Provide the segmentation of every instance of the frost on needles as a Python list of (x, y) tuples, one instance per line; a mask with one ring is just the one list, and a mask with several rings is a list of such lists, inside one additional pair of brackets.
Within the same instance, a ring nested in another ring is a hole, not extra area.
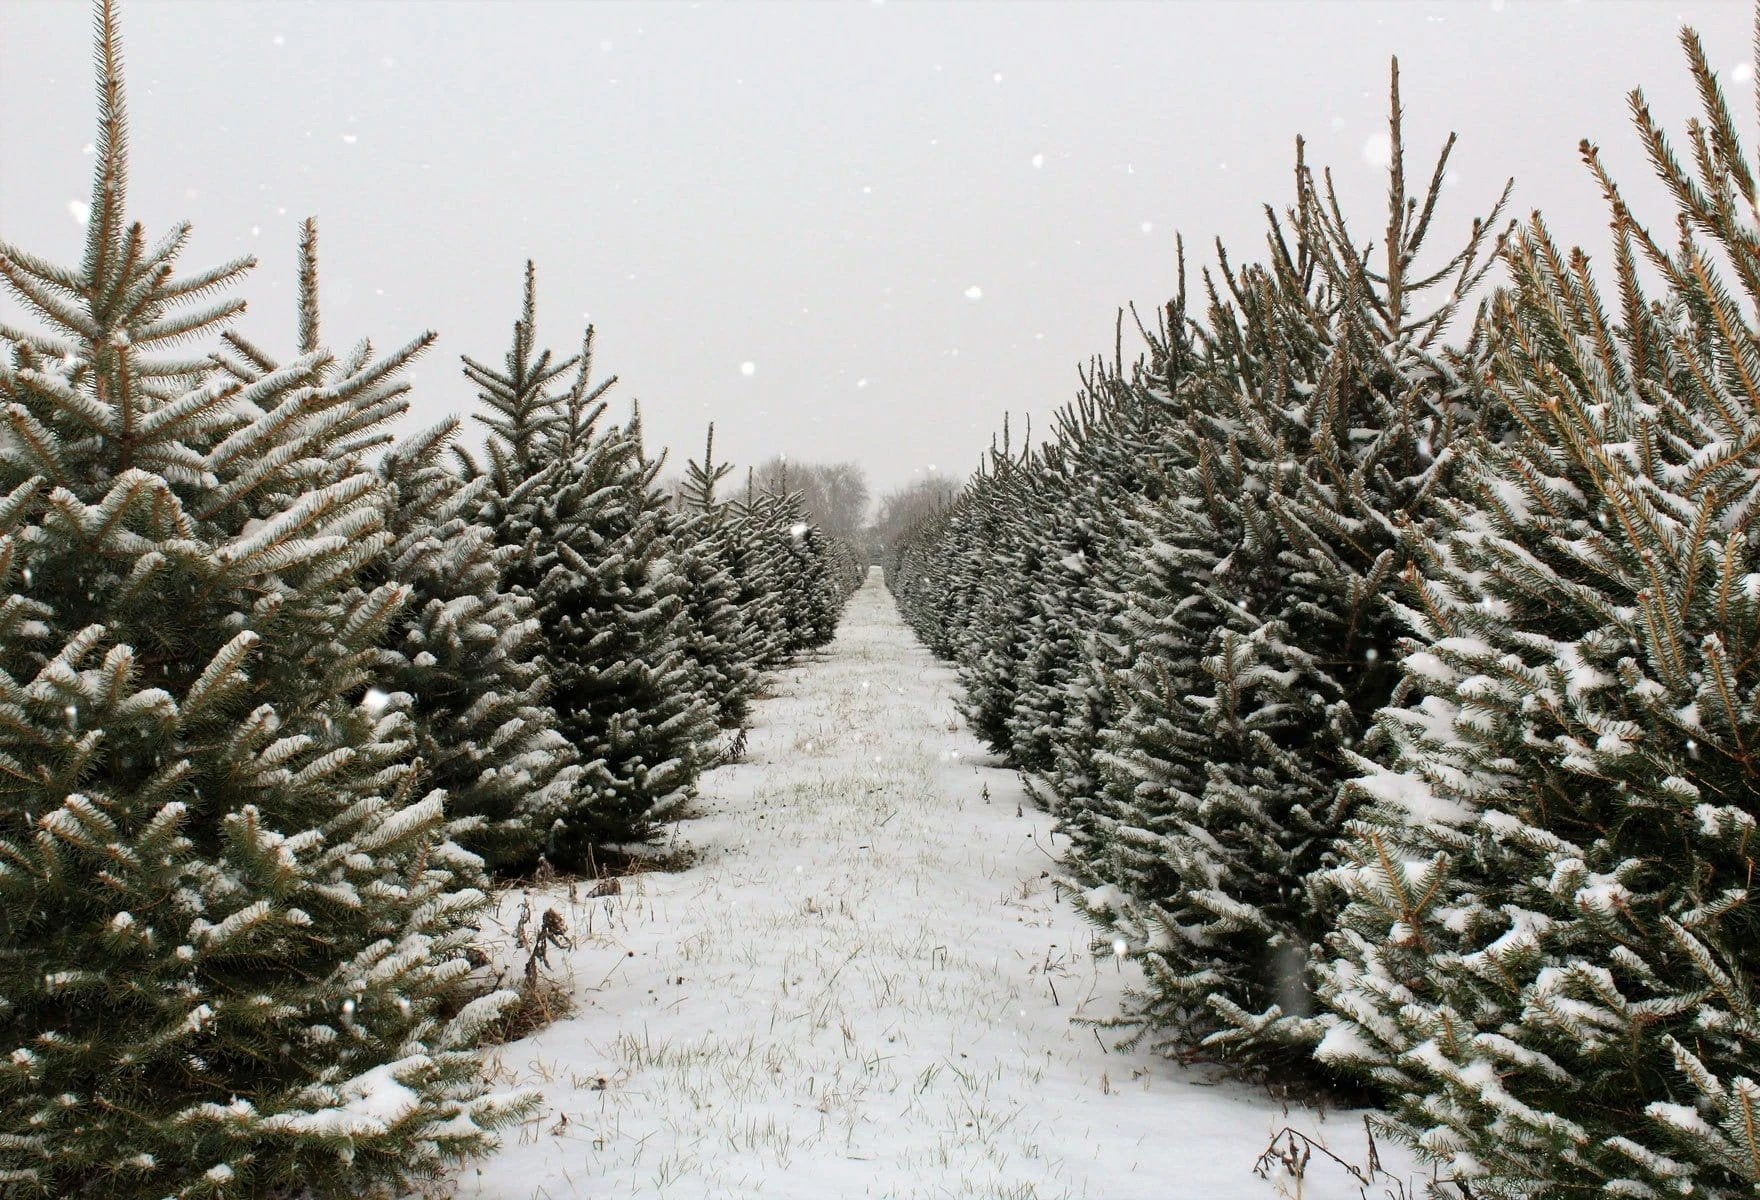
[[(592, 382), (592, 329), (587, 329), (580, 354), (559, 360), (535, 343), (535, 269), (527, 263), (522, 311), (502, 371), (465, 358), (465, 373), (477, 386), (489, 437), (481, 463), (463, 455), (468, 475), (485, 482), (477, 517), (510, 553), (506, 576), (511, 590), (532, 602), (560, 729), (579, 756), (580, 778), (543, 833), (542, 850), (556, 866), (585, 866), (596, 846), (641, 841), (677, 807), (693, 785), (715, 727), (715, 710), (694, 684), (685, 655), (688, 635), (684, 580), (668, 558), (673, 520), (654, 482), (660, 465), (643, 454), (639, 421), (616, 427), (606, 421), (604, 396), (616, 379)], [(566, 390), (551, 386), (573, 372)]]
[(363, 703), (384, 638), (409, 599), (402, 583), (369, 583), (370, 566), (393, 546), (390, 493), (359, 455), (401, 407), (378, 384), (422, 346), (421, 339), (384, 359), (336, 358), (312, 342), (284, 366), (239, 374), (220, 368), (217, 332), (244, 304), (229, 293), (250, 260), (178, 276), (186, 225), (153, 244), (126, 216), (126, 129), (115, 12), (99, 6), (97, 168), (83, 260), (70, 269), (0, 245), (0, 279), (44, 327), (0, 330), (0, 714), (0, 1042), (0, 1177), (10, 1195), (69, 1197), (270, 1195), (282, 1190), (337, 1196), (411, 1185), (448, 1159), (481, 1150), (522, 1104), (487, 1092), (473, 1045), (510, 995), (468, 998), (463, 941), (481, 905), (480, 862), (447, 839), (441, 793), (425, 790), (406, 711)]
[(1564, 250), (1537, 215), (1506, 254), (1514, 287), (1498, 296), (1490, 380), (1509, 417), (1505, 435), (1479, 442), (1409, 596), (1405, 700), (1381, 718), (1396, 755), (1351, 789), (1368, 806), (1348, 843), (1354, 861), (1330, 877), (1348, 895), (1322, 991), (1334, 1013), (1320, 1054), (1333, 1063), (1370, 1073), (1388, 1088), (1392, 1127), (1484, 1196), (1751, 1196), (1760, 1177), (1760, 1017), (1753, 998), (1760, 934), (1752, 901), (1760, 710), (1760, 552), (1753, 529), (1760, 492), (1760, 244), (1754, 171), (1698, 39), (1682, 35), (1704, 110), (1678, 149), (1634, 92), (1631, 106), (1652, 166), (1676, 201), (1677, 237), (1661, 241), (1636, 218), (1590, 143), (1582, 154), (1608, 202), (1614, 233), (1613, 294), (1605, 298), (1582, 250)]

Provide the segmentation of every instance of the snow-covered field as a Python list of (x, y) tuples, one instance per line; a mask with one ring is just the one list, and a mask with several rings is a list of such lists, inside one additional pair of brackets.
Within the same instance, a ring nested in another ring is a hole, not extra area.
[[(1279, 1129), (1293, 1124), (1359, 1164), (1367, 1155), (1360, 1114), (1290, 1111), (1252, 1089), (1221, 1084), (1148, 1054), (1110, 1052), (1103, 1032), (1075, 1019), (1110, 1015), (1132, 968), (1090, 959), (1087, 927), (1055, 893), (1051, 820), (1025, 803), (1013, 774), (994, 765), (954, 712), (954, 677), (911, 638), (876, 572), (853, 600), (829, 654), (782, 673), (756, 712), (745, 759), (706, 776), (698, 812), (677, 834), (696, 856), (689, 870), (623, 878), (619, 894), (589, 900), (586, 886), (554, 885), (530, 898), (534, 911), (556, 906), (576, 933), (574, 950), (551, 955), (554, 973), (574, 991), (575, 1014), (501, 1050), (500, 1075), (543, 1092), (545, 1113), (508, 1137), (500, 1153), (459, 1173), (457, 1195), (488, 1200), (569, 1200), (576, 1197), (910, 1197), (1131, 1200), (1363, 1196), (1341, 1168), (1315, 1155), (1304, 1179), (1255, 1177), (1254, 1163)], [(504, 896), (500, 920), (510, 930), (522, 897)], [(1395, 1182), (1382, 1178), (1366, 1195), (1399, 1195)]]

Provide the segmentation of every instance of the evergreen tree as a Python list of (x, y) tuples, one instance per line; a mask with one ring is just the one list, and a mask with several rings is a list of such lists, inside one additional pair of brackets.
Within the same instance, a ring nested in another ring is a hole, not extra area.
[(1335, 873), (1350, 897), (1323, 984), (1335, 1017), (1319, 1052), (1333, 1062), (1370, 1073), (1389, 1089), (1389, 1126), (1480, 1196), (1752, 1196), (1760, 1181), (1760, 1022), (1754, 1008), (1760, 929), (1751, 900), (1757, 763), (1748, 744), (1760, 724), (1760, 561), (1751, 529), (1760, 485), (1759, 249), (1755, 175), (1696, 35), (1682, 35), (1705, 114), (1689, 128), (1685, 163), (1635, 91), (1631, 106), (1652, 165), (1676, 201), (1678, 240), (1671, 250), (1640, 225), (1589, 143), (1582, 151), (1612, 210), (1617, 296), (1610, 314), (1583, 252), (1563, 250), (1537, 216), (1506, 254), (1514, 288), (1497, 296), (1492, 382), (1511, 413), (1508, 434), (1477, 446), (1464, 493), (1414, 582), (1408, 619), (1417, 641), (1404, 663), (1407, 696), (1381, 722), (1396, 753), (1355, 787), (1372, 804), (1355, 827), (1354, 864)]
[(727, 501), (722, 507), (724, 543), (743, 626), (742, 640), (753, 663), (763, 670), (784, 662), (790, 652), (786, 613), (783, 601), (787, 584), (776, 547), (765, 537), (749, 473), (746, 499)]
[(415, 726), (417, 747), (434, 785), (446, 788), (454, 838), (494, 866), (515, 866), (532, 860), (552, 823), (570, 809), (581, 785), (582, 770), (549, 702), (550, 683), (539, 651), (543, 643), (531, 601), (504, 586), (504, 574), (518, 550), (496, 545), (493, 530), (474, 521), (487, 480), (464, 481), (442, 462), (459, 422), (449, 420), (398, 445), (379, 466), (393, 499), (390, 527), (398, 539), (374, 572), (409, 588), (412, 599), (393, 628), (391, 660), (381, 672), (381, 684), (392, 702), (406, 703)]
[[(535, 346), (535, 272), (528, 262), (522, 313), (502, 372), (466, 358), (466, 375), (478, 384), (486, 412), (477, 415), (490, 430), (487, 467), (474, 470), (490, 481), (482, 516), (495, 530), (498, 543), (515, 549), (508, 581), (535, 604), (560, 730), (580, 755), (582, 782), (569, 808), (552, 820), (544, 851), (558, 865), (577, 866), (588, 862), (595, 846), (642, 841), (680, 803), (693, 784), (714, 725), (713, 712), (695, 692), (685, 654), (688, 622), (683, 581), (672, 568), (667, 511), (654, 482), (661, 465), (643, 457), (638, 423), (603, 429), (604, 395), (616, 378), (592, 384), (592, 330), (587, 331), (581, 354), (559, 362)], [(572, 369), (576, 377), (568, 392), (553, 394), (549, 386)]]
[[(1439, 350), (1439, 337), (1491, 261), (1482, 253), (1495, 219), (1477, 222), (1461, 249), (1420, 277), (1414, 271), (1429, 231), (1451, 147), (1444, 147), (1423, 198), (1409, 196), (1403, 167), (1397, 66), (1393, 77), (1389, 219), (1378, 262), (1351, 236), (1336, 200), (1297, 156), (1298, 201), (1286, 224), (1273, 219), (1266, 265), (1222, 270), (1222, 288), (1211, 283), (1205, 357), (1189, 422), (1196, 445), (1170, 473), (1170, 495), (1146, 517), (1152, 547), (1142, 559), (1147, 585), (1123, 621), (1138, 632), (1131, 667), (1116, 678), (1130, 702), (1103, 737), (1109, 816), (1094, 859), (1077, 859), (1092, 915), (1139, 953), (1150, 986), (1127, 1017), (1172, 1047), (1254, 1069), (1306, 1069), (1312, 1037), (1308, 955), (1329, 924), (1304, 881), (1330, 864), (1342, 812), (1335, 800), (1372, 715), (1390, 696), (1397, 629), (1385, 592), (1414, 552), (1411, 522), (1423, 522), (1432, 496), (1447, 485), (1451, 445), (1477, 419), (1470, 366)], [(1431, 308), (1416, 308), (1432, 289), (1442, 293)]]
[[(568, 806), (581, 773), (545, 699), (547, 684), (536, 650), (541, 643), (529, 601), (504, 589), (503, 575), (517, 551), (495, 545), (493, 530), (472, 520), (487, 480), (464, 481), (443, 463), (459, 422), (452, 419), (411, 438), (385, 455), (377, 468), (393, 503), (387, 524), (396, 541), (364, 574), (365, 586), (389, 582), (403, 585), (411, 597), (390, 627), (388, 647), (376, 669), (375, 703), (408, 711), (429, 784), (447, 791), (447, 810), (454, 838), (496, 867), (530, 862), (552, 820)], [(298, 270), (298, 349), (302, 355), (318, 350), (320, 322), (315, 221), (302, 225)], [(228, 352), (214, 356), (221, 367), (240, 381), (252, 383), (280, 369), (265, 351), (229, 330)], [(379, 372), (362, 411), (380, 417), (400, 410), (408, 386), (395, 371)], [(363, 453), (388, 440), (376, 425), (331, 462), (332, 470), (357, 468)], [(333, 364), (315, 369), (314, 381), (334, 376), (343, 368)], [(371, 344), (363, 341), (354, 353), (358, 364), (370, 360)]]
[(464, 887), (481, 863), (446, 840), (441, 793), (422, 793), (407, 715), (365, 701), (382, 640), (405, 600), (401, 586), (354, 586), (391, 541), (383, 486), (351, 462), (393, 410), (376, 386), (425, 344), (335, 370), (319, 348), (249, 383), (218, 375), (202, 357), (161, 357), (170, 345), (207, 335), (242, 308), (242, 300), (209, 297), (235, 282), (250, 260), (176, 277), (186, 225), (154, 244), (126, 220), (125, 121), (115, 11), (98, 7), (99, 138), (84, 258), (71, 270), (0, 245), (0, 279), (48, 331), (0, 330), (0, 713), (0, 1035), (11, 1042), (0, 1084), (0, 1176), (9, 1195), (59, 1197), (341, 1196), (414, 1185), (446, 1159), (480, 1151), (521, 1106), (486, 1094), (472, 1044), (512, 995), (486, 996), (455, 1010), (468, 967), (461, 952), (483, 895)]
[(800, 493), (783, 490), (762, 493), (747, 502), (747, 513), (761, 554), (768, 554), (781, 614), (782, 649), (786, 655), (820, 647), (830, 642), (849, 589), (846, 576), (840, 576), (834, 542), (808, 519)]
[(689, 461), (682, 491), (683, 508), (673, 530), (678, 571), (684, 581), (687, 613), (685, 654), (722, 729), (741, 726), (757, 683), (759, 666), (769, 656), (761, 623), (747, 620), (743, 611), (726, 516), (714, 490), (733, 468), (714, 462), (714, 425), (709, 426), (703, 462)]

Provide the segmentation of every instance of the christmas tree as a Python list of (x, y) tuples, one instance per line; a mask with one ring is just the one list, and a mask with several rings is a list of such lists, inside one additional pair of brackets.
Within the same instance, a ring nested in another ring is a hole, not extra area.
[(406, 585), (412, 598), (392, 629), (390, 660), (379, 676), (388, 701), (407, 705), (432, 785), (445, 788), (454, 839), (496, 867), (530, 862), (553, 822), (570, 808), (580, 787), (582, 770), (549, 702), (550, 682), (540, 651), (544, 643), (531, 600), (510, 590), (503, 577), (518, 551), (495, 544), (494, 531), (475, 521), (486, 479), (464, 481), (444, 463), (459, 422), (451, 419), (398, 445), (378, 468), (394, 499), (390, 527), (398, 539), (372, 573)]
[(741, 726), (757, 684), (760, 665), (771, 656), (762, 619), (752, 620), (743, 607), (728, 513), (716, 497), (716, 487), (733, 469), (714, 460), (714, 425), (709, 426), (702, 462), (688, 461), (682, 492), (682, 509), (674, 524), (677, 570), (684, 581), (687, 615), (685, 656), (696, 677), (697, 686), (724, 729)]
[[(387, 525), (396, 540), (365, 573), (363, 586), (392, 582), (405, 586), (410, 599), (389, 628), (389, 644), (376, 669), (376, 703), (408, 711), (430, 786), (445, 789), (453, 838), (497, 867), (529, 862), (554, 817), (566, 808), (580, 777), (572, 750), (555, 729), (530, 601), (505, 589), (502, 579), (516, 551), (496, 545), (493, 530), (475, 521), (487, 479), (465, 481), (444, 463), (459, 422), (452, 419), (414, 436), (384, 455), (377, 468), (393, 502)], [(310, 354), (318, 348), (320, 323), (316, 225), (308, 219), (301, 229), (298, 270), (298, 353)], [(281, 368), (266, 352), (234, 332), (226, 332), (227, 351), (215, 359), (233, 377), (250, 384)], [(398, 370), (376, 370), (364, 414), (400, 412), (407, 386)], [(372, 437), (356, 437), (349, 453), (332, 459), (331, 469), (357, 469), (363, 453), (387, 440), (376, 426)], [(331, 363), (312, 372), (314, 381), (337, 375), (343, 366)], [(363, 365), (371, 358), (371, 343), (362, 342), (353, 355)]]
[(1440, 334), (1484, 274), (1493, 219), (1477, 222), (1457, 253), (1418, 272), (1449, 155), (1444, 148), (1422, 197), (1407, 193), (1396, 68), (1393, 87), (1387, 240), (1374, 258), (1348, 230), (1338, 202), (1297, 153), (1297, 205), (1270, 226), (1267, 261), (1207, 277), (1209, 304), (1192, 372), (1167, 390), (1185, 410), (1156, 443), (1162, 494), (1140, 511), (1145, 547), (1118, 623), (1131, 665), (1110, 674), (1117, 715), (1100, 733), (1103, 786), (1089, 813), (1073, 814), (1075, 871), (1108, 942), (1120, 939), (1140, 957), (1149, 985), (1125, 1018), (1171, 1051), (1220, 1058), (1240, 1069), (1305, 1070), (1313, 1031), (1307, 975), (1309, 951), (1328, 928), (1328, 914), (1304, 882), (1329, 863), (1342, 812), (1335, 799), (1372, 714), (1389, 698), (1397, 627), (1385, 591), (1414, 551), (1411, 526), (1448, 482), (1449, 448), (1478, 418), (1469, 365), (1439, 347)]
[(1748, 741), (1760, 725), (1760, 558), (1750, 531), (1760, 474), (1755, 305), (1760, 299), (1760, 245), (1754, 172), (1696, 35), (1682, 34), (1704, 115), (1689, 127), (1683, 157), (1635, 91), (1631, 107), (1651, 164), (1675, 201), (1676, 239), (1660, 242), (1636, 217), (1590, 143), (1582, 150), (1613, 217), (1615, 293), (1607, 304), (1583, 251), (1565, 251), (1537, 215), (1506, 254), (1513, 287), (1496, 298), (1492, 383), (1509, 412), (1509, 430), (1476, 446), (1466, 491), (1412, 583), (1407, 619), (1418, 640), (1403, 664), (1408, 695), (1381, 722), (1396, 753), (1355, 785), (1369, 807), (1355, 827), (1354, 863), (1334, 873), (1348, 896), (1323, 994), (1336, 1015), (1319, 1051), (1332, 1062), (1371, 1074), (1389, 1089), (1390, 1126), (1478, 1196), (1752, 1196), (1760, 1178), (1760, 1027), (1753, 1004), (1760, 945), (1751, 897), (1757, 767)]
[[(580, 354), (560, 361), (535, 346), (535, 272), (528, 262), (523, 307), (502, 372), (466, 358), (466, 375), (478, 384), (484, 411), (477, 415), (488, 428), (487, 463), (470, 471), (489, 480), (480, 517), (511, 551), (508, 583), (534, 604), (560, 730), (578, 754), (583, 773), (574, 797), (546, 831), (543, 851), (556, 866), (585, 866), (601, 846), (644, 841), (692, 787), (715, 723), (713, 711), (691, 684), (684, 581), (672, 566), (671, 517), (654, 483), (661, 465), (644, 457), (638, 424), (604, 426), (604, 394), (616, 381), (592, 382), (592, 330), (587, 331)], [(575, 379), (567, 391), (551, 391), (551, 385), (573, 370)]]
[(97, 167), (83, 261), (69, 269), (0, 245), (0, 280), (47, 328), (0, 331), (0, 395), (7, 425), (0, 451), (0, 873), (0, 1035), (11, 1044), (0, 1085), (0, 1176), (9, 1194), (54, 1197), (237, 1197), (292, 1193), (339, 1196), (412, 1187), (447, 1159), (480, 1151), (521, 1106), (488, 1094), (472, 1046), (512, 994), (464, 1000), (464, 942), (483, 895), (463, 886), (482, 865), (446, 839), (442, 793), (424, 791), (407, 715), (370, 698), (381, 644), (407, 597), (401, 585), (357, 586), (391, 543), (384, 486), (354, 461), (395, 408), (375, 386), (426, 343), (339, 367), (318, 347), (247, 384), (172, 346), (212, 335), (243, 303), (226, 295), (250, 260), (177, 276), (186, 225), (154, 244), (126, 220), (126, 127), (115, 11), (99, 5)]

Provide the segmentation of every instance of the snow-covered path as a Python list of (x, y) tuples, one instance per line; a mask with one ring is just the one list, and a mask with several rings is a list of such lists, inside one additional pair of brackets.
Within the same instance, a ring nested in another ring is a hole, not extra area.
[[(576, 1014), (502, 1050), (502, 1074), (544, 1091), (546, 1115), (509, 1136), (499, 1154), (460, 1173), (458, 1196), (513, 1200), (630, 1196), (700, 1198), (976, 1197), (1207, 1200), (1298, 1194), (1293, 1182), (1260, 1181), (1251, 1168), (1275, 1130), (1292, 1123), (1326, 1135), (1349, 1160), (1365, 1157), (1361, 1123), (1349, 1114), (1324, 1121), (1146, 1055), (1110, 1053), (1095, 1030), (1070, 1019), (1112, 1013), (1128, 970), (1088, 957), (1089, 928), (1054, 895), (1049, 818), (1025, 805), (1013, 774), (994, 765), (955, 714), (953, 677), (908, 634), (876, 573), (853, 600), (829, 654), (780, 674), (775, 696), (758, 704), (745, 760), (707, 776), (698, 817), (680, 828), (697, 861), (686, 871), (625, 878), (620, 895), (595, 900), (556, 886), (532, 905), (556, 904), (580, 936), (560, 970), (576, 991)], [(1338, 1169), (1315, 1162), (1299, 1193), (1310, 1198), (1360, 1195)], [(520, 898), (503, 901), (507, 925)]]

